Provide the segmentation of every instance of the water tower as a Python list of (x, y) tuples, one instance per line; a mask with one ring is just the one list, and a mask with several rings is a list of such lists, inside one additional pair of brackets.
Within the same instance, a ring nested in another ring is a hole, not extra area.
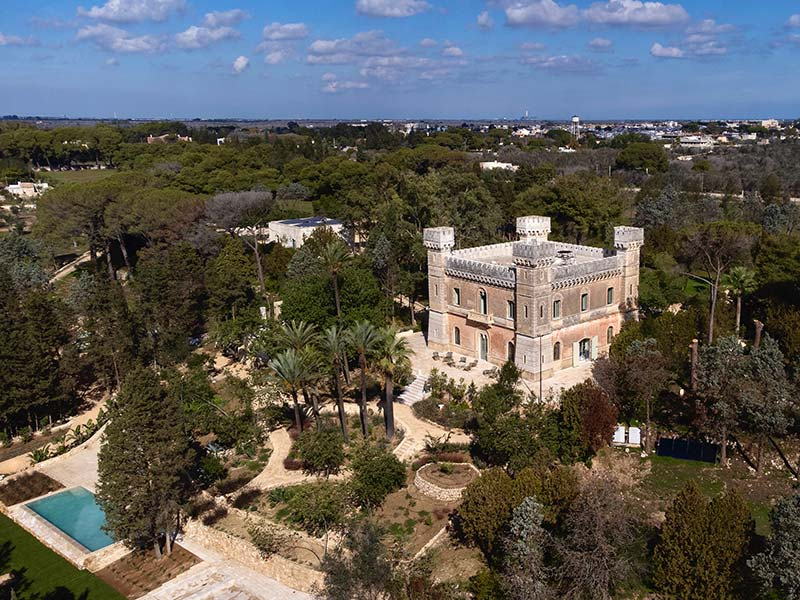
[(570, 133), (575, 139), (579, 139), (580, 129), (580, 116), (574, 115), (571, 120)]

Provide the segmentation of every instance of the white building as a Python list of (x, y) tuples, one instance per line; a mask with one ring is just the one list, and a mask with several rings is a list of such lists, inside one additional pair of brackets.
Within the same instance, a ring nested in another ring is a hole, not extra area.
[(342, 237), (344, 226), (340, 221), (320, 216), (274, 221), (268, 223), (268, 230), (266, 234), (266, 241), (279, 243), (287, 248), (298, 248), (302, 246), (307, 238), (320, 228), (329, 228)]
[(12, 184), (4, 188), (12, 195), (21, 198), (33, 198), (37, 197), (42, 193), (51, 188), (48, 183), (19, 182), (16, 184)]
[(496, 169), (506, 170), (514, 172), (518, 170), (519, 166), (509, 163), (502, 162), (496, 161), (487, 161), (479, 163), (482, 170), (498, 170)]

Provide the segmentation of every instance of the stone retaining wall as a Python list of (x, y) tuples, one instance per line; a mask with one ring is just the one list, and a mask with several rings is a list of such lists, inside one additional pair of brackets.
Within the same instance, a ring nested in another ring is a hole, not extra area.
[(204, 525), (198, 521), (192, 520), (184, 524), (185, 533), (187, 537), (215, 552), (236, 561), (285, 585), (304, 592), (311, 592), (314, 587), (322, 587), (323, 577), (322, 573), (311, 568), (297, 563), (278, 555), (274, 555), (265, 560), (261, 556), (259, 552), (250, 542)]
[[(414, 485), (425, 495), (438, 500), (446, 502), (455, 502), (460, 500), (463, 492), (467, 486), (456, 488), (444, 488), (436, 485), (425, 479), (421, 476), (422, 472), (429, 468), (438, 467), (438, 463), (428, 463), (417, 470), (414, 481)], [(481, 473), (471, 463), (457, 463), (467, 465), (479, 475)]]

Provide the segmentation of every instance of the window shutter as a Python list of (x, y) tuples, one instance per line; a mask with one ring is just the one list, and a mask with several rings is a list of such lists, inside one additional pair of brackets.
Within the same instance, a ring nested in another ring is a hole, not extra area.
[(598, 355), (598, 350), (599, 346), (598, 342), (598, 338), (599, 337), (595, 336), (591, 339), (591, 356), (592, 360), (593, 360), (597, 359)]
[(578, 366), (579, 362), (579, 342), (572, 342), (572, 361), (573, 367)]

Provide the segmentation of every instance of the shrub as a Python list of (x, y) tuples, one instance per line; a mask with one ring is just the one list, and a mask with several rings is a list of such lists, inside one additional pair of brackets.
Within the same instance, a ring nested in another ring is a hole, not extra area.
[(258, 550), (262, 558), (266, 559), (280, 551), (286, 545), (287, 537), (274, 527), (265, 525), (252, 525), (248, 530), (252, 543)]
[(311, 474), (328, 476), (338, 473), (344, 462), (344, 441), (341, 434), (338, 430), (330, 429), (329, 430), (311, 431), (304, 432), (299, 438), (296, 445), (297, 453), (303, 463), (303, 467), (306, 472)]
[(380, 505), (388, 494), (403, 487), (406, 479), (406, 467), (392, 453), (382, 446), (370, 446), (364, 445), (355, 452), (351, 464), (353, 475), (350, 485), (357, 502), (362, 507), (371, 508)]
[(347, 492), (346, 485), (339, 482), (321, 481), (313, 483), (294, 486), (293, 492), (287, 502), (287, 513), (286, 518), (292, 523), (300, 527), (308, 533), (317, 536), (321, 535), (341, 524), (346, 514), (347, 500)]
[(441, 463), (439, 466), (439, 471), (443, 474), (444, 474), (448, 475), (453, 473), (454, 469), (453, 465), (449, 463)]
[(19, 430), (19, 435), (21, 438), (22, 442), (26, 443), (32, 441), (33, 437), (33, 432), (29, 426), (25, 426)]
[(29, 455), (31, 463), (37, 463), (42, 462), (50, 458), (51, 454), (51, 446), (48, 444), (44, 446), (33, 450)]
[(207, 455), (200, 460), (200, 469), (199, 478), (202, 485), (206, 487), (211, 485), (227, 476), (227, 469), (219, 458), (213, 455)]
[(0, 446), (5, 447), (6, 447), (10, 446), (12, 442), (11, 438), (6, 431), (0, 431)]
[[(467, 403), (450, 401), (431, 396), (414, 404), (412, 410), (417, 417), (429, 420), (447, 428), (457, 428), (464, 429), (472, 416), (472, 411)], [(438, 407), (441, 403), (442, 407)]]
[(304, 469), (304, 464), (303, 460), (295, 457), (287, 456), (283, 462), (284, 468), (291, 471), (296, 471)]

